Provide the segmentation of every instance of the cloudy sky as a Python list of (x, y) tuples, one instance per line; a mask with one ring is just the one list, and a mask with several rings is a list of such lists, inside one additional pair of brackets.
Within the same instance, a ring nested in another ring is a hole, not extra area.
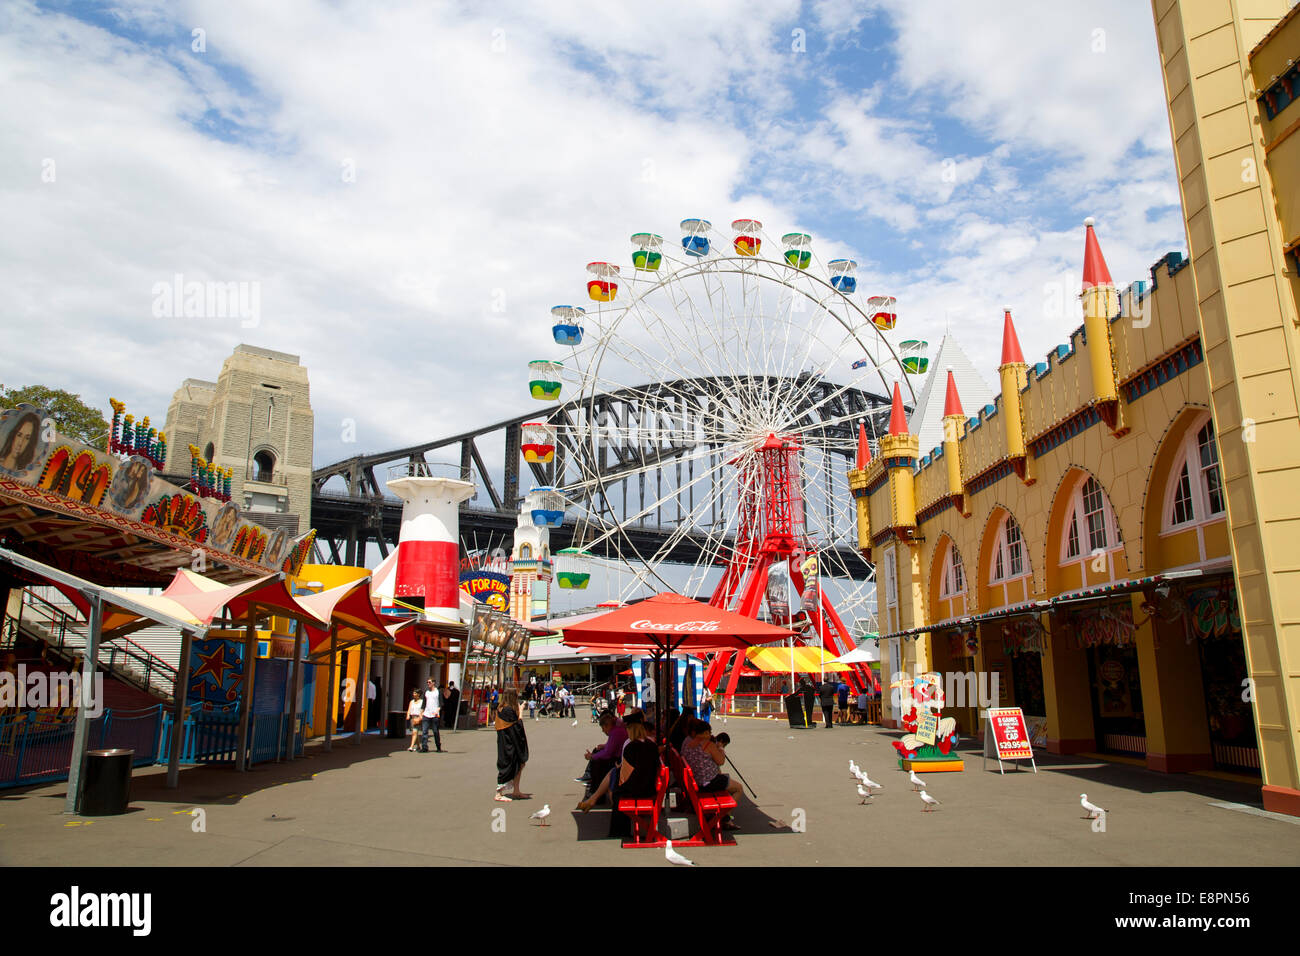
[[(808, 230), (820, 251), (856, 257), (864, 289), (899, 296), (900, 330), (936, 343), (950, 325), (992, 385), (1003, 305), (1013, 306), (1026, 355), (1039, 357), (1081, 322), (1073, 298), (1062, 313), (1060, 286), (1077, 293), (1085, 216), (1092, 215), (1117, 284), (1143, 278), (1157, 257), (1185, 246), (1149, 5), (1125, 0), (1084, 4), (797, 1), (462, 3), (288, 2), (8, 3), (0, 7), (0, 209), (0, 276), (7, 298), (0, 382), (64, 387), (106, 407), (109, 394), (159, 419), (183, 377), (215, 379), (222, 361), (240, 341), (299, 354), (311, 372), (317, 464), (433, 438), (528, 411), (526, 361), (551, 351), (549, 306), (583, 299), (586, 261), (627, 262), (629, 233), (647, 229), (675, 239), (678, 219), (757, 217), (773, 232)], [(259, 296), (257, 319), (157, 315), (155, 287), (174, 278), (251, 284)], [(344, 443), (344, 419), (356, 420), (356, 444)]]

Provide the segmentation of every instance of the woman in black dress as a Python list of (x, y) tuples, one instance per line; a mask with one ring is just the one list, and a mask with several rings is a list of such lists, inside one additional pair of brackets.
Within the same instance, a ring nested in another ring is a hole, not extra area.
[[(500, 802), (509, 802), (513, 799), (528, 799), (531, 795), (521, 791), (521, 776), (529, 755), (526, 734), (518, 709), (518, 694), (513, 691), (505, 691), (501, 696), (495, 723), (498, 757), (497, 761), (498, 777), (495, 799)], [(503, 792), (510, 786), (510, 796)]]

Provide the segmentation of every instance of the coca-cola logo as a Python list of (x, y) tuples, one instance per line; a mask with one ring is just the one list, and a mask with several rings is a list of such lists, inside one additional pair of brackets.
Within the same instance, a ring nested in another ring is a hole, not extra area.
[(638, 620), (630, 624), (631, 630), (673, 631), (705, 631), (712, 632), (718, 630), (718, 624), (714, 621), (686, 621), (675, 624), (655, 622), (648, 620)]

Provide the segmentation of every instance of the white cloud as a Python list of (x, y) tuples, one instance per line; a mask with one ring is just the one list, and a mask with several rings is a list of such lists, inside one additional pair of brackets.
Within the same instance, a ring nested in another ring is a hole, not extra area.
[[(13, 108), (0, 117), (0, 198), (12, 227), (0, 241), (0, 278), (10, 295), (10, 324), (26, 327), (0, 358), (0, 379), (69, 387), (98, 402), (113, 394), (158, 419), (183, 377), (211, 378), (239, 341), (299, 353), (311, 372), (319, 462), (429, 439), (528, 411), (525, 362), (553, 353), (548, 306), (584, 300), (584, 263), (600, 258), (627, 264), (629, 234), (642, 228), (672, 235), (680, 218), (758, 216), (774, 234), (804, 227), (815, 234), (819, 256), (853, 255), (862, 263), (863, 287), (899, 294), (905, 335), (941, 336), (946, 315), (983, 371), (995, 360), (1002, 302), (1016, 304), (1027, 354), (1059, 342), (1070, 323), (1034, 321), (1044, 283), (1081, 260), (1082, 228), (1054, 221), (1061, 206), (1093, 213), (1114, 275), (1135, 278), (1182, 233), (1149, 13), (1103, 7), (1107, 53), (1088, 52), (1094, 14), (1028, 6), (1009, 17), (967, 7), (883, 4), (897, 35), (898, 78), (918, 107), (902, 110), (883, 87), (840, 89), (825, 78), (826, 56), (893, 55), (882, 35), (865, 36), (861, 8), (832, 4), (662, 3), (646, 8), (592, 3), (380, 9), (371, 4), (237, 3), (132, 5), (119, 16), (155, 41), (142, 46), (81, 21), (21, 2), (0, 13), (0, 62)], [(259, 281), (263, 318), (255, 330), (229, 320), (156, 320), (150, 313), (151, 287), (179, 272), (192, 279)], [(903, 235), (914, 257), (904, 268), (871, 264), (880, 221)], [(957, 150), (935, 131), (935, 94), (943, 108), (975, 134)], [(860, 216), (857, 234), (832, 234), (826, 215), (847, 209)], [(343, 418), (357, 419), (357, 444), (337, 440)], [(808, 30), (809, 54), (791, 51), (793, 28)], [(190, 51), (191, 27), (206, 30), (207, 54)], [(41, 182), (42, 159), (56, 160), (57, 182)]]

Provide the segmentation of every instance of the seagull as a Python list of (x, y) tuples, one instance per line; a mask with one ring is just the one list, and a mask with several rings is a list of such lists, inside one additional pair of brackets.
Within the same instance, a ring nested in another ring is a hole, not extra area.
[(571, 724), (572, 728), (578, 726), (578, 721), (575, 719)]
[(1086, 794), (1081, 794), (1081, 806), (1087, 813), (1087, 819), (1093, 819), (1108, 812), (1108, 810), (1095, 805), (1088, 801)]
[(551, 811), (547, 803), (541, 809), (530, 815), (529, 819), (535, 819), (540, 821), (538, 826), (549, 826), (545, 819), (550, 815)]
[(922, 789), (919, 794), (925, 805), (922, 812), (931, 812), (934, 805), (938, 805), (942, 802), (932, 797)]
[(860, 772), (859, 777), (860, 783), (870, 789), (872, 788), (877, 789), (883, 789), (883, 786), (873, 781), (871, 781), (865, 772)]
[(671, 840), (667, 840), (665, 847), (665, 855), (668, 862), (678, 865), (693, 866), (696, 864), (682, 856), (673, 849)]
[(850, 759), (849, 763), (850, 775), (856, 778), (860, 778), (860, 768), (856, 764), (854, 760)]
[(915, 791), (917, 790), (924, 791), (926, 784), (922, 779), (918, 777), (915, 771), (909, 771), (910, 775), (910, 780), (913, 785)]
[(857, 786), (857, 792), (863, 799), (859, 802), (864, 805), (872, 795), (871, 792), (860, 783)]

